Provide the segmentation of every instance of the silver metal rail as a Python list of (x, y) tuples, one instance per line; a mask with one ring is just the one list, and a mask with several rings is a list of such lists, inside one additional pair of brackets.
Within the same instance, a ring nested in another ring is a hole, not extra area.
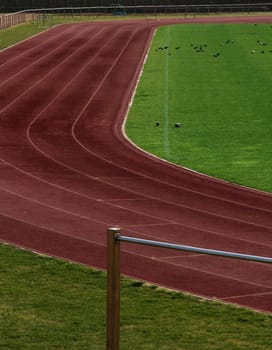
[(107, 341), (106, 350), (119, 350), (120, 326), (120, 264), (121, 242), (144, 245), (176, 250), (223, 257), (251, 261), (261, 263), (272, 264), (272, 258), (270, 257), (259, 256), (219, 250), (207, 249), (198, 247), (174, 244), (165, 242), (143, 239), (121, 235), (121, 232), (119, 228), (109, 228), (107, 238)]
[(166, 5), (155, 5), (157, 4), (151, 5), (122, 5), (116, 6), (118, 5), (100, 6), (83, 6), (73, 7), (69, 6), (65, 7), (56, 7), (42, 8), (38, 8), (22, 10), (11, 14), (28, 13), (38, 12), (65, 11), (65, 10), (72, 11), (86, 10), (109, 9), (116, 9), (121, 8), (133, 10), (134, 9), (140, 9), (144, 8), (149, 9), (211, 9), (215, 8), (217, 9), (221, 8), (244, 9), (268, 7), (272, 6), (272, 2), (268, 3), (245, 3), (228, 3), (200, 4), (192, 4), (188, 5), (184, 4), (173, 4), (169, 3)]
[(272, 262), (272, 258), (268, 257), (259, 256), (225, 251), (209, 249), (191, 246), (181, 245), (151, 240), (141, 239), (133, 237), (123, 236), (118, 233), (115, 237), (116, 240), (126, 242), (143, 245), (153, 246), (158, 247), (183, 251), (209, 255), (218, 256), (228, 258), (234, 258), (236, 259), (252, 261), (271, 264)]
[(38, 16), (44, 14), (50, 14), (65, 13), (66, 15), (79, 13), (82, 14), (108, 13), (120, 9), (124, 10), (128, 14), (138, 13), (142, 14), (144, 13), (149, 14), (153, 13), (155, 14), (172, 12), (189, 14), (190, 13), (208, 13), (224, 11), (225, 12), (234, 12), (241, 11), (239, 12), (262, 11), (272, 11), (272, 2), (268, 3), (242, 3), (236, 4), (226, 3), (222, 4), (219, 3), (206, 5), (204, 4), (197, 5), (173, 4), (170, 2), (166, 5), (137, 5), (137, 0), (134, 6), (130, 5), (126, 6), (118, 6), (114, 5), (108, 6), (97, 6), (65, 7), (38, 8), (23, 10), (12, 13), (4, 14), (0, 15), (0, 30), (15, 25), (26, 22), (28, 17), (26, 15)]
[[(58, 7), (33, 9), (29, 9), (7, 14), (0, 15), (0, 30), (29, 21), (28, 20), (32, 15), (32, 20), (37, 19), (38, 22), (40, 18), (44, 26), (44, 15), (48, 16), (60, 14), (65, 14), (66, 16), (80, 14), (79, 16), (91, 14), (107, 14), (120, 10), (124, 11), (124, 14), (136, 14), (136, 13), (149, 15), (152, 14), (156, 15), (162, 13), (184, 13), (186, 19), (188, 14), (193, 13), (195, 17), (197, 13), (227, 12), (235, 12), (239, 11), (243, 12), (258, 11), (272, 11), (272, 3), (259, 3), (223, 4), (196, 5), (174, 4), (169, 3), (166, 5), (137, 5), (137, 1), (134, 6), (117, 6), (113, 5), (109, 6), (69, 7)], [(50, 21), (52, 21), (51, 17)]]

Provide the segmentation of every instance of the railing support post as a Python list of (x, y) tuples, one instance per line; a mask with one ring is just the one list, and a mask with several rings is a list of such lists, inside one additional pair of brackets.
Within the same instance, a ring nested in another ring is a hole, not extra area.
[(120, 234), (120, 228), (109, 228), (107, 235), (107, 344), (106, 350), (119, 350), (120, 326), (120, 242), (116, 240), (116, 236)]

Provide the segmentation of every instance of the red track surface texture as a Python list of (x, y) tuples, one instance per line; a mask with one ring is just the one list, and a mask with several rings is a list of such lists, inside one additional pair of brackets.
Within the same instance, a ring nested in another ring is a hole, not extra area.
[[(105, 248), (106, 229), (111, 226), (121, 226), (123, 234), (177, 243), (272, 257), (272, 196), (224, 183), (160, 161), (134, 148), (122, 134), (121, 128), (131, 96), (154, 30), (159, 25), (167, 24), (167, 21), (142, 21), (128, 22), (65, 25), (57, 27), (0, 53), (0, 167), (1, 171), (0, 184), (1, 207), (0, 212), (0, 239), (27, 248), (101, 268), (106, 267)], [(272, 312), (272, 266), (238, 261), (123, 244), (122, 270), (124, 274), (180, 290)], [(237, 17), (231, 21), (241, 22), (250, 19)], [(214, 19), (220, 23), (231, 19)], [(264, 20), (254, 17), (253, 22)]]

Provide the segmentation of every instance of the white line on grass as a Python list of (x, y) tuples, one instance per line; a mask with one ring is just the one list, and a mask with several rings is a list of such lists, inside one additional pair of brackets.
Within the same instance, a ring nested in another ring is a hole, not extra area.
[[(169, 59), (168, 50), (165, 50), (165, 72), (164, 93), (164, 119), (165, 123), (164, 134), (164, 146), (165, 155), (168, 160), (170, 156), (169, 137), (169, 113), (168, 109), (169, 85)], [(169, 48), (169, 42), (170, 30), (168, 25), (166, 32), (166, 43)]]

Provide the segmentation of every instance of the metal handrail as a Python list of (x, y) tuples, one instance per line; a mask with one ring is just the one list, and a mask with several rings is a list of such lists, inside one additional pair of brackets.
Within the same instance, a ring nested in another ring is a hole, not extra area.
[[(127, 5), (129, 6), (123, 5), (119, 6), (126, 9), (136, 9), (145, 8), (149, 9), (156, 8), (173, 8), (177, 9), (179, 8), (184, 9), (184, 8), (188, 9), (192, 9), (219, 8), (248, 8), (253, 7), (272, 6), (272, 2), (270, 3), (242, 3), (236, 4), (228, 3), (222, 4), (218, 3), (214, 4), (188, 4), (190, 5), (182, 4), (152, 5)], [(107, 9), (114, 9), (119, 7), (112, 5), (110, 6), (93, 6), (61, 7), (37, 8), (23, 10), (11, 13), (5, 15), (13, 15), (25, 13), (42, 12), (46, 11), (50, 12), (51, 11), (74, 10), (84, 10)]]
[(125, 242), (135, 244), (145, 245), (163, 248), (172, 249), (183, 251), (216, 256), (227, 258), (231, 258), (270, 264), (272, 263), (272, 258), (270, 257), (259, 256), (219, 250), (209, 249), (191, 246), (183, 245), (151, 240), (142, 239), (134, 237), (125, 236), (121, 235), (121, 232), (119, 228), (108, 228), (107, 245), (107, 339), (106, 350), (119, 350), (120, 326), (120, 255), (121, 251), (120, 242)]
[(247, 3), (233, 4), (229, 3), (221, 4), (220, 3), (214, 4), (180, 4), (154, 5), (124, 5), (116, 6), (112, 5), (108, 6), (95, 6), (59, 7), (41, 8), (27, 9), (11, 13), (2, 14), (0, 17), (0, 30), (20, 23), (22, 23), (26, 21), (18, 18), (19, 16), (23, 16), (27, 14), (38, 15), (44, 13), (48, 14), (52, 14), (58, 12), (77, 12), (86, 11), (95, 12), (107, 10), (112, 10), (116, 9), (121, 8), (129, 12), (133, 10), (138, 11), (147, 10), (149, 14), (152, 11), (157, 14), (158, 11), (166, 10), (175, 11), (185, 12), (187, 14), (190, 12), (196, 13), (199, 12), (208, 11), (209, 12), (222, 10), (227, 11), (228, 9), (236, 11), (240, 9), (247, 12), (251, 10), (262, 9), (267, 11), (272, 9), (272, 3), (260, 3)]
[(123, 236), (119, 234), (116, 234), (115, 239), (119, 241), (127, 242), (137, 244), (152, 246), (183, 251), (209, 255), (218, 256), (228, 258), (233, 258), (243, 260), (253, 261), (258, 262), (272, 264), (272, 258), (268, 257), (252, 255), (226, 251), (209, 249), (191, 246), (181, 245), (164, 242), (149, 240), (136, 238), (134, 237)]

